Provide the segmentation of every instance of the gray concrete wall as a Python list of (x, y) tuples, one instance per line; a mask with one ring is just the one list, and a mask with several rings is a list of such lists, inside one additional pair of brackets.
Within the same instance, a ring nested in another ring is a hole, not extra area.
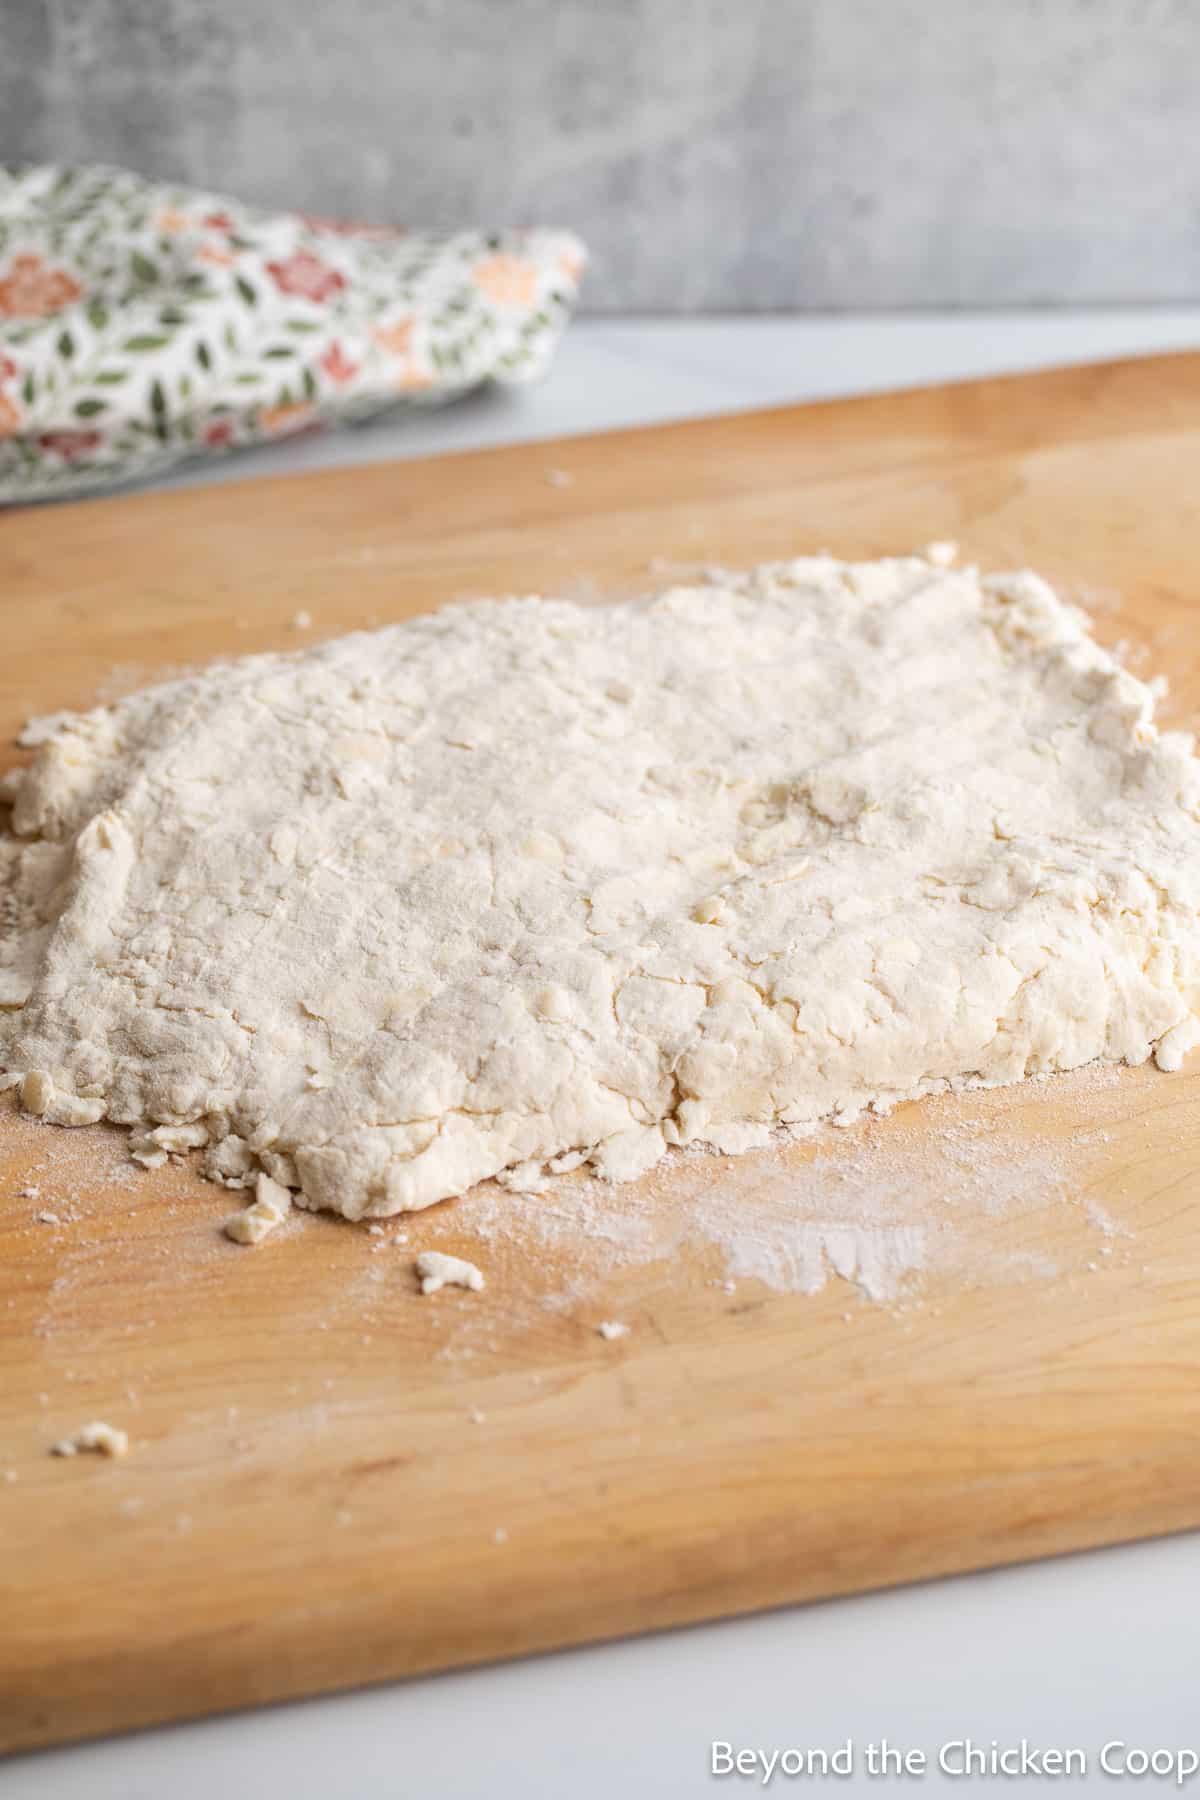
[(542, 221), (575, 225), (594, 250), (590, 308), (670, 311), (1172, 300), (1200, 298), (1200, 0), (372, 0), (0, 0), (0, 159), (109, 159), (275, 204), (406, 223)]

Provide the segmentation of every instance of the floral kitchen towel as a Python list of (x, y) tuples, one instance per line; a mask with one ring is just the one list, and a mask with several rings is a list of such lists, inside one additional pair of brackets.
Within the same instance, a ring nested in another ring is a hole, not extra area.
[(555, 231), (420, 233), (269, 212), (105, 167), (39, 167), (0, 173), (0, 503), (80, 492), (161, 473), (173, 463), (323, 426), (363, 420), (396, 402), (442, 402), (484, 381), (523, 383), (545, 369), (575, 300), (585, 257), (577, 238)]

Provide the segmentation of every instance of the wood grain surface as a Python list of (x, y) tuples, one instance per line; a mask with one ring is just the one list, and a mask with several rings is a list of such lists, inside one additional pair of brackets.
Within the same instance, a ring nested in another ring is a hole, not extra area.
[[(773, 1157), (769, 1179), (793, 1182), (799, 1207), (815, 1165), (894, 1156), (913, 1203), (946, 1226), (936, 1134), (962, 1132), (978, 1180), (1020, 1200), (959, 1221), (962, 1254), (879, 1305), (839, 1278), (807, 1296), (744, 1275), (729, 1285), (715, 1244), (665, 1230), (640, 1260), (558, 1232), (498, 1231), (481, 1244), (478, 1205), (448, 1203), (378, 1236), (327, 1218), (298, 1220), (254, 1252), (220, 1237), (230, 1198), (179, 1166), (131, 1178), (117, 1132), (60, 1132), (0, 1111), (0, 1700), (0, 1745), (8, 1749), (1194, 1526), (1200, 1522), (1200, 1075), (1134, 1070), (941, 1103)], [(1169, 674), (1175, 723), (1200, 711), (1200, 358), (1177, 356), (381, 467), (24, 511), (0, 520), (0, 735), (6, 746), (27, 714), (94, 703), (179, 666), (399, 619), (453, 597), (516, 590), (605, 595), (656, 586), (703, 563), (739, 564), (818, 549), (875, 556), (951, 536), (986, 567), (1032, 564), (1097, 613), (1099, 634)], [(755, 1204), (756, 1162), (693, 1161), (613, 1198), (615, 1232), (730, 1197)], [(487, 1292), (418, 1296), (411, 1254), (432, 1245), (472, 1255), (488, 1270)], [(94, 1417), (130, 1431), (128, 1457), (52, 1459), (49, 1444)], [(626, 1338), (601, 1338), (602, 1319), (627, 1322)]]

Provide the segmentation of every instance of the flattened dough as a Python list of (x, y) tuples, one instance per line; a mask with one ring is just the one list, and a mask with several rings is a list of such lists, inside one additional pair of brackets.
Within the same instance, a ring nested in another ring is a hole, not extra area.
[(964, 1083), (1000, 1084), (1102, 1058), (1140, 1063), (1165, 1038), (1164, 1061), (1179, 1061), (1200, 1004), (1200, 777), (1189, 737), (1156, 732), (1152, 692), (1092, 643), (1085, 620), (1030, 574), (989, 578), (918, 557), (852, 566), (822, 556), (606, 608), (527, 598), (465, 605), (298, 653), (244, 659), (60, 722), (13, 793), (12, 833), (0, 838), (0, 1069), (45, 1073), (53, 1087), (139, 1129), (193, 1126), (219, 1179), (249, 1182), (260, 1167), (307, 1205), (370, 1218), (423, 1207), (503, 1170), (585, 1152), (615, 1179), (638, 1173), (675, 1142), (749, 1148), (781, 1122), (796, 1126)]

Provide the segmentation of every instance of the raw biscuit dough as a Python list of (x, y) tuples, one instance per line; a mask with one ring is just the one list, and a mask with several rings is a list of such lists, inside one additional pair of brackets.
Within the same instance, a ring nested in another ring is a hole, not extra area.
[(1200, 992), (1200, 780), (1190, 737), (1156, 731), (1153, 692), (1091, 641), (1086, 620), (1030, 573), (989, 578), (949, 568), (939, 554), (851, 565), (818, 556), (606, 608), (527, 598), (464, 605), (299, 652), (243, 659), (56, 722), (27, 774), (6, 784), (12, 831), (0, 837), (0, 1060), (48, 1119), (125, 1121), (145, 1160), (205, 1141), (213, 1178), (246, 1187), (263, 1171), (306, 1205), (361, 1219), (419, 1209), (508, 1169), (521, 1184), (584, 1155), (613, 1180), (636, 1176), (676, 1143), (746, 1150), (783, 1123), (797, 1128), (956, 1085), (1005, 1083), (1099, 1059), (1176, 1065), (1195, 1038)]

